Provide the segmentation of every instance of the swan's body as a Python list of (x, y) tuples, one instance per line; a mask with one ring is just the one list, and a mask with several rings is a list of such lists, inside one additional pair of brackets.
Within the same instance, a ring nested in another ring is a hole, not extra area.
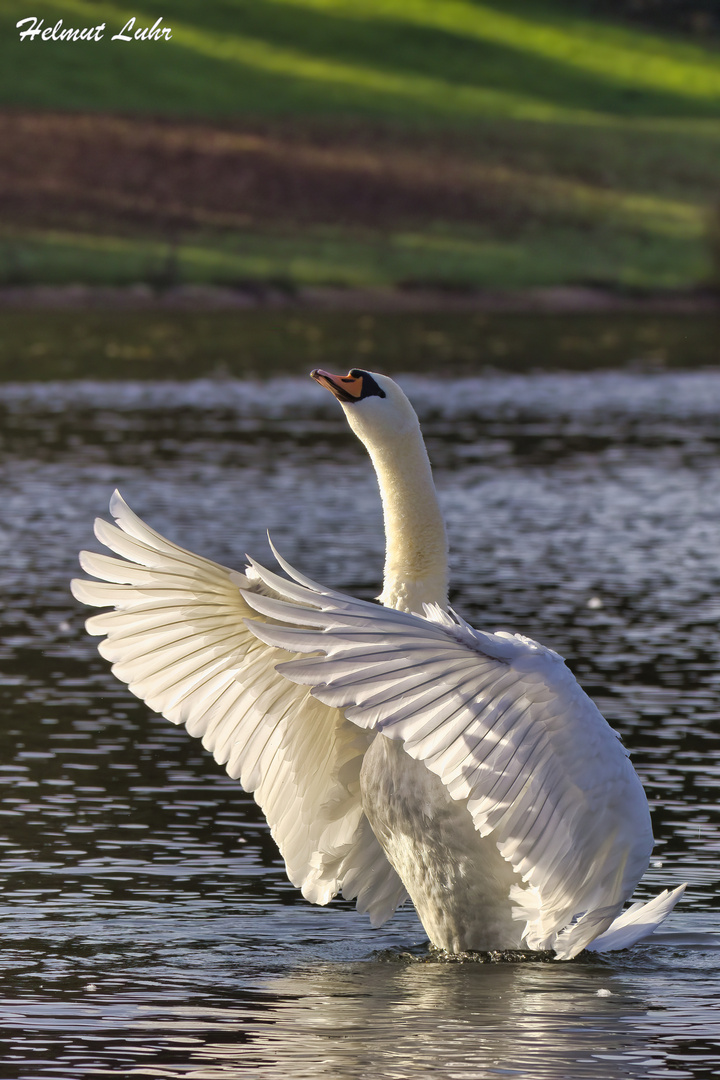
[(255, 797), (266, 814), (292, 880), (312, 902), (325, 903), (340, 890), (380, 926), (409, 894), (433, 943), (449, 951), (528, 948), (554, 949), (558, 958), (571, 957), (592, 942), (597, 949), (627, 946), (653, 930), (672, 908), (683, 888), (616, 917), (648, 865), (653, 842), (645, 794), (620, 742), (556, 654), (519, 635), (480, 633), (447, 614), (447, 543), (429, 464), (415, 412), (396, 384), (386, 377), (355, 371), (344, 377), (313, 373), (342, 403), (351, 426), (368, 449), (378, 476), (388, 541), (381, 607), (352, 599), (310, 582), (279, 559), (288, 577), (278, 577), (252, 561), (243, 575), (177, 548), (136, 518), (117, 494), (110, 506), (120, 528), (98, 521), (95, 533), (120, 559), (83, 552), (82, 565), (101, 582), (75, 581), (74, 594), (86, 603), (117, 609), (88, 620), (90, 633), (108, 635), (99, 648), (131, 690), (174, 723), (183, 723)]
[(365, 756), (361, 773), (362, 802), (365, 813), (388, 858), (405, 885), (430, 939), (450, 953), (458, 953), (470, 950), (518, 949), (522, 946), (523, 924), (512, 917), (512, 906), (508, 901), (512, 886), (521, 880), (509, 863), (502, 858), (492, 837), (480, 837), (464, 801), (453, 801), (440, 779), (422, 762), (410, 758), (399, 741), (376, 737)]

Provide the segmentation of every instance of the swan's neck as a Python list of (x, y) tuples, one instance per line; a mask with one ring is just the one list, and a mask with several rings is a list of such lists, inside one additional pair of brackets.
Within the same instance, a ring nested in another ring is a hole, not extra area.
[(385, 606), (422, 613), (423, 603), (436, 603), (447, 607), (447, 541), (445, 528), (432, 478), (430, 463), (418, 424), (417, 429), (406, 434), (388, 446), (367, 446), (377, 474), (382, 501), (386, 539), (386, 557), (382, 595), (378, 598)]

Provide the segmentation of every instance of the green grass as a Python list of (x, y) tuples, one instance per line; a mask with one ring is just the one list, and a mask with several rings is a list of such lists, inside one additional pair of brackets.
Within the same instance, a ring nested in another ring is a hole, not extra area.
[[(15, 22), (29, 14), (26, 0), (5, 0), (0, 13), (0, 103), (8, 106), (194, 116), (223, 121), (314, 124), (330, 134), (354, 122), (435, 145), (450, 133), (479, 164), (506, 171), (509, 197), (522, 202), (524, 222), (511, 236), (496, 228), (461, 227), (437, 220), (379, 234), (302, 225), (280, 229), (272, 222), (254, 222), (252, 229), (183, 235), (172, 271), (180, 280), (221, 283), (278, 278), (299, 284), (390, 285), (405, 282), (514, 287), (587, 281), (662, 288), (702, 284), (710, 278), (713, 259), (707, 223), (720, 197), (720, 49), (717, 42), (675, 38), (582, 15), (577, 4), (537, 0), (210, 0), (176, 0), (166, 7), (144, 1), (140, 8), (90, 0), (42, 0), (31, 8), (47, 25), (90, 26), (106, 22), (105, 39), (98, 43), (19, 42)], [(161, 234), (121, 236), (110, 228), (85, 236), (68, 230), (8, 232), (0, 245), (0, 280), (118, 282), (161, 279), (167, 268), (167, 243)], [(171, 42), (114, 42), (109, 39), (132, 16), (149, 26), (161, 15), (173, 34)]]
[[(5, 0), (0, 18), (0, 100), (41, 106), (156, 111), (208, 115), (338, 113), (399, 118), (416, 124), (461, 123), (489, 115), (548, 122), (674, 126), (681, 119), (717, 121), (720, 114), (720, 65), (716, 49), (578, 17), (573, 6), (505, 0), (487, 3), (464, 0), (224, 0), (198, 4), (193, 0), (175, 0), (170, 8), (147, 3), (139, 7), (87, 0), (41, 0), (31, 11), (51, 26), (61, 17), (65, 27), (107, 24), (104, 39), (98, 43), (20, 42), (14, 24), (29, 13), (26, 0)], [(172, 42), (125, 42), (109, 40), (134, 15), (138, 26), (151, 25), (160, 15), (172, 29)]]
[(689, 279), (700, 280), (710, 275), (710, 264), (703, 261), (703, 249), (689, 242), (684, 230), (627, 231), (603, 229), (596, 238), (587, 230), (548, 227), (526, 232), (515, 240), (500, 240), (487, 235), (434, 230), (358, 235), (327, 229), (284, 235), (273, 232), (235, 232), (226, 237), (195, 235), (173, 246), (155, 239), (49, 232), (7, 234), (0, 241), (0, 284), (88, 282), (99, 285), (127, 285), (141, 280), (160, 288), (192, 283), (221, 286), (244, 286), (253, 281), (275, 283), (290, 291), (295, 285), (359, 288), (423, 285), (445, 288), (520, 288), (557, 285), (567, 282), (631, 288), (682, 288)]

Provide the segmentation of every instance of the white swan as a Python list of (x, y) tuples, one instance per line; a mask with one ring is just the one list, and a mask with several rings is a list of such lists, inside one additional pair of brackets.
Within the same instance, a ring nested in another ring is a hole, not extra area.
[(88, 632), (106, 637), (99, 647), (116, 675), (155, 710), (196, 736), (259, 803), (286, 863), (289, 878), (311, 902), (325, 904), (340, 891), (380, 926), (409, 894), (432, 942), (444, 950), (553, 949), (558, 959), (570, 958), (588, 945), (599, 950), (628, 946), (652, 931), (672, 909), (685, 886), (619, 914), (647, 866), (653, 843), (646, 797), (621, 743), (556, 653), (518, 634), (477, 632), (447, 610), (447, 560), (445, 531), (416, 414), (397, 384), (385, 376), (353, 369), (346, 377), (315, 370), (311, 375), (339, 399), (352, 428), (369, 451), (380, 485), (387, 541), (382, 607), (330, 591), (301, 576), (277, 556), (287, 578), (273, 574), (252, 560), (242, 574), (185, 551), (147, 527), (115, 493), (110, 507), (118, 525), (96, 521), (96, 536), (120, 558), (82, 552), (81, 566), (101, 581), (74, 580), (73, 594), (86, 604), (116, 609), (88, 619)]

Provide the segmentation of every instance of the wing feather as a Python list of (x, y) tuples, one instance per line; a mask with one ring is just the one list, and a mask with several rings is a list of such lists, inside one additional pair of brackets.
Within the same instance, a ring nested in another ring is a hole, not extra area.
[(465, 800), (480, 835), (493, 835), (501, 854), (524, 881), (512, 891), (517, 917), (525, 919), (525, 940), (532, 949), (554, 948), (558, 956), (573, 956), (610, 925), (646, 868), (653, 843), (647, 803), (638, 779), (619, 740), (556, 653), (518, 635), (481, 633), (449, 614), (429, 607), (424, 617), (394, 611), (336, 594), (320, 593), (304, 583), (285, 562), (284, 569), (295, 578), (290, 584), (253, 563), (254, 570), (274, 596), (246, 595), (247, 603), (263, 618), (247, 624), (263, 643), (303, 655), (278, 667), (286, 678), (310, 687), (316, 699), (343, 711), (353, 723), (402, 742), (406, 752), (438, 775), (454, 799)]
[[(104, 638), (98, 649), (112, 664), (114, 673), (155, 710), (196, 737), (256, 799), (263, 810), (286, 863), (289, 878), (312, 901), (325, 904), (340, 890), (379, 926), (406, 897), (404, 886), (386, 859), (362, 812), (358, 773), (371, 736), (348, 721), (341, 712), (314, 699), (307, 688), (279, 676), (275, 666), (289, 655), (257, 640), (244, 621), (255, 613), (244, 600), (240, 587), (272, 600), (272, 587), (261, 582), (250, 568), (245, 575), (186, 551), (148, 527), (115, 492), (110, 507), (117, 524), (96, 521), (96, 536), (114, 555), (82, 552), (81, 566), (98, 581), (80, 579), (72, 583), (75, 596), (89, 606), (114, 608), (88, 618), (88, 632)], [(304, 578), (298, 588), (320, 587)], [(328, 593), (326, 603), (337, 595)]]

